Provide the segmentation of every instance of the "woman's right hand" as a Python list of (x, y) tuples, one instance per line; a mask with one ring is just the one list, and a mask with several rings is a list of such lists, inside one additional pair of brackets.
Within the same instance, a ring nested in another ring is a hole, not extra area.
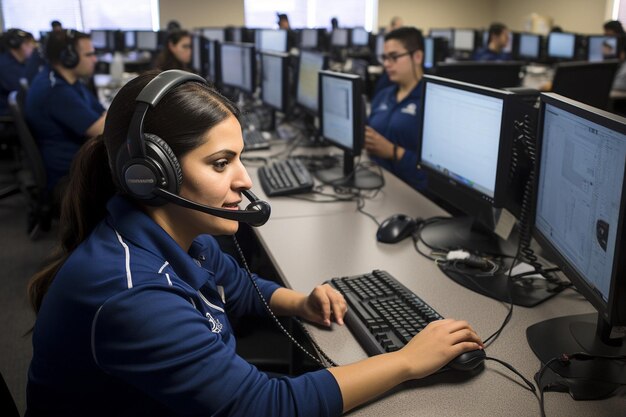
[(423, 378), (435, 372), (459, 355), (465, 352), (483, 348), (484, 346), (481, 340), (468, 322), (451, 319), (444, 319), (429, 323), (423, 330), (410, 340), (404, 348), (399, 351), (407, 362), (411, 379)]

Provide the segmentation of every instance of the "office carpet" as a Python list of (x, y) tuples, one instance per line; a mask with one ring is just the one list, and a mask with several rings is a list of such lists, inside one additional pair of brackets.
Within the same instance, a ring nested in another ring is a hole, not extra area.
[(33, 241), (27, 236), (26, 201), (22, 195), (18, 194), (0, 200), (0, 335), (0, 370), (22, 415), (25, 409), (25, 392), (28, 368), (32, 353), (30, 330), (34, 324), (35, 315), (29, 304), (26, 293), (27, 282), (32, 275), (42, 264), (54, 247), (57, 227), (54, 221), (52, 230)]

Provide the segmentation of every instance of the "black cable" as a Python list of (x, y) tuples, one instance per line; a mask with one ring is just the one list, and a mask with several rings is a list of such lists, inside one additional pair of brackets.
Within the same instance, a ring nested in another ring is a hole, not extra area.
[(486, 355), (485, 360), (489, 360), (494, 361), (504, 366), (508, 369), (510, 370), (522, 379), (526, 384), (529, 387), (528, 390), (536, 394), (537, 390), (535, 386), (530, 380), (525, 377), (516, 369), (511, 365), (499, 359), (487, 356)]
[[(311, 353), (295, 339), (295, 338), (280, 322), (270, 307), (257, 284), (248, 265), (242, 250), (239, 245), (235, 235), (232, 236), (232, 237), (243, 265), (252, 284), (264, 307), (277, 326), (282, 332), (291, 342), (295, 346), (306, 355), (313, 360), (323, 368), (338, 366), (322, 349), (312, 337), (305, 327), (302, 324), (301, 326), (305, 333), (309, 338), (314, 348), (326, 362), (326, 364), (316, 356)], [(296, 318), (295, 322), (300, 322)]]

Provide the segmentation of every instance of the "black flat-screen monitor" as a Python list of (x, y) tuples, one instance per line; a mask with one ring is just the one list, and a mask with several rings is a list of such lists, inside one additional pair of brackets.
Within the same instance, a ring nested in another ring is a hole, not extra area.
[(620, 46), (619, 38), (615, 36), (589, 36), (587, 39), (587, 60), (591, 62), (597, 62), (605, 60), (618, 58)]
[(369, 45), (369, 33), (366, 29), (359, 27), (352, 29), (351, 34), (351, 45), (354, 47), (363, 47)]
[(472, 29), (455, 29), (453, 37), (453, 48), (455, 51), (470, 52), (474, 51), (476, 44), (476, 32)]
[(136, 31), (136, 49), (143, 51), (147, 51), (154, 52), (158, 50), (159, 43), (158, 42), (158, 32), (150, 31)]
[(345, 186), (363, 189), (379, 188), (383, 184), (381, 177), (366, 169), (354, 168), (354, 157), (360, 155), (364, 139), (364, 131), (365, 105), (362, 93), (362, 79), (357, 75), (322, 70), (319, 74), (319, 102), (320, 128), (322, 136), (328, 142), (344, 151), (343, 167), (317, 171), (316, 176), (324, 183), (339, 186)]
[(332, 31), (331, 35), (331, 39), (330, 43), (331, 47), (342, 48), (346, 48), (350, 46), (350, 30), (345, 28), (337, 28)]
[(283, 113), (287, 112), (288, 102), (288, 63), (289, 55), (277, 53), (261, 53), (261, 99), (264, 104)]
[(445, 60), (447, 53), (447, 41), (442, 38), (434, 38), (429, 36), (424, 38), (424, 52), (423, 65), (425, 70), (431, 70), (436, 66), (438, 62), (441, 62)]
[(223, 28), (202, 28), (201, 31), (203, 36), (207, 39), (217, 41), (221, 43), (225, 42), (226, 39), (225, 34), (225, 29)]
[(441, 62), (437, 64), (435, 73), (438, 76), (494, 88), (520, 87), (522, 81), (521, 72), (524, 63), (516, 61), (474, 61), (466, 62)]
[[(506, 111), (510, 99), (513, 94), (509, 92), (426, 75), (424, 85), (422, 123), (418, 148), (418, 167), (426, 171), (428, 178), (428, 191), (442, 199), (457, 210), (470, 216), (475, 232), (482, 226), (485, 232), (494, 228), (493, 207), (504, 207), (509, 192), (507, 188), (512, 140), (507, 140)], [(490, 252), (496, 251), (494, 241), (489, 233), (475, 233), (470, 229), (467, 236), (458, 235), (452, 230), (440, 236), (434, 246), (444, 249), (455, 249), (462, 248)], [(485, 249), (481, 247), (482, 240), (489, 246)]]
[(318, 29), (305, 28), (300, 31), (300, 48), (305, 49), (319, 49), (319, 33)]
[(319, 72), (327, 67), (327, 58), (324, 54), (308, 51), (301, 51), (298, 67), (297, 87), (296, 102), (307, 112), (314, 115), (318, 115)]
[(260, 52), (276, 52), (285, 53), (288, 49), (288, 39), (286, 30), (263, 29), (259, 29), (255, 31), (256, 41), (256, 49)]
[(531, 60), (538, 60), (541, 55), (541, 45), (542, 39), (541, 35), (526, 33), (516, 34), (516, 46), (514, 49), (516, 57), (520, 59)]
[(221, 82), (220, 75), (221, 77), (220, 46), (220, 42), (213, 40), (205, 40), (206, 55), (205, 56), (207, 60), (207, 80), (212, 82), (214, 85), (219, 86)]
[(227, 42), (220, 45), (221, 71), (220, 79), (221, 85), (236, 88), (246, 93), (253, 94), (255, 89), (255, 49), (253, 44), (245, 44), (229, 43)]
[(598, 108), (606, 109), (609, 104), (609, 97), (615, 74), (620, 64), (618, 60), (607, 60), (600, 62), (563, 62), (557, 63), (554, 67), (554, 76), (552, 82), (552, 92), (553, 92)]
[(113, 49), (113, 45), (108, 41), (110, 41), (107, 30), (91, 30), (90, 36), (94, 49), (98, 51), (108, 51)]
[(385, 35), (383, 34), (378, 34), (376, 35), (375, 44), (375, 56), (380, 64), (383, 64), (382, 60), (382, 56), (384, 52)]
[(576, 54), (576, 34), (572, 33), (567, 33), (553, 32), (548, 35), (547, 56), (553, 59), (560, 59), (571, 60), (575, 58)]
[(447, 28), (445, 29), (430, 29), (429, 34), (430, 37), (437, 37), (446, 39), (448, 41), (448, 45), (452, 45), (453, 44), (454, 34), (454, 30), (451, 28)]
[[(536, 189), (534, 236), (548, 257), (556, 263), (576, 288), (597, 310), (597, 314), (559, 317), (528, 327), (527, 336), (531, 347), (543, 364), (565, 353), (583, 352), (592, 355), (626, 355), (623, 336), (612, 339), (611, 334), (612, 327), (626, 325), (626, 119), (555, 94), (543, 94), (541, 100), (539, 135), (539, 162)], [(589, 361), (555, 362), (549, 367), (560, 376), (589, 383), (581, 394), (590, 399), (608, 395), (624, 381), (626, 370), (624, 361)]]

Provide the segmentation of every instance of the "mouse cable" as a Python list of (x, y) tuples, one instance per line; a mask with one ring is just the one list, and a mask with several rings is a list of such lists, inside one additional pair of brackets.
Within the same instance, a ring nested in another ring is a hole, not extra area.
[(527, 389), (536, 395), (537, 393), (537, 389), (535, 385), (532, 381), (527, 378), (522, 374), (518, 370), (508, 363), (504, 361), (490, 356), (486, 356), (484, 360), (490, 360), (498, 363), (502, 365), (508, 369), (522, 379), (527, 386), (523, 389)]
[[(605, 360), (609, 360), (626, 361), (626, 355), (609, 356), (603, 355), (594, 355), (583, 352), (577, 352), (575, 353), (564, 353), (557, 357), (553, 357), (540, 367), (540, 370), (535, 375), (535, 380), (539, 389), (539, 398), (541, 417), (546, 417), (545, 410), (545, 400), (544, 393), (546, 392), (546, 388), (551, 388), (559, 385), (557, 384), (548, 384), (544, 387), (541, 382), (545, 372), (550, 366), (553, 363), (557, 361), (564, 365), (569, 365), (574, 360), (579, 360), (581, 361), (598, 359)], [(580, 379), (580, 377), (567, 377), (570, 379)]]
[(323, 368), (338, 366), (322, 349), (317, 343), (312, 336), (297, 318), (296, 322), (300, 323), (301, 327), (315, 349), (320, 355), (324, 361), (310, 352), (299, 342), (295, 338), (282, 324), (278, 319), (269, 305), (256, 282), (239, 245), (235, 235), (232, 235), (233, 241), (237, 249), (240, 259), (242, 262), (249, 278), (256, 292), (264, 307), (277, 326), (281, 331), (291, 342), (295, 346), (302, 352), (318, 364)]

